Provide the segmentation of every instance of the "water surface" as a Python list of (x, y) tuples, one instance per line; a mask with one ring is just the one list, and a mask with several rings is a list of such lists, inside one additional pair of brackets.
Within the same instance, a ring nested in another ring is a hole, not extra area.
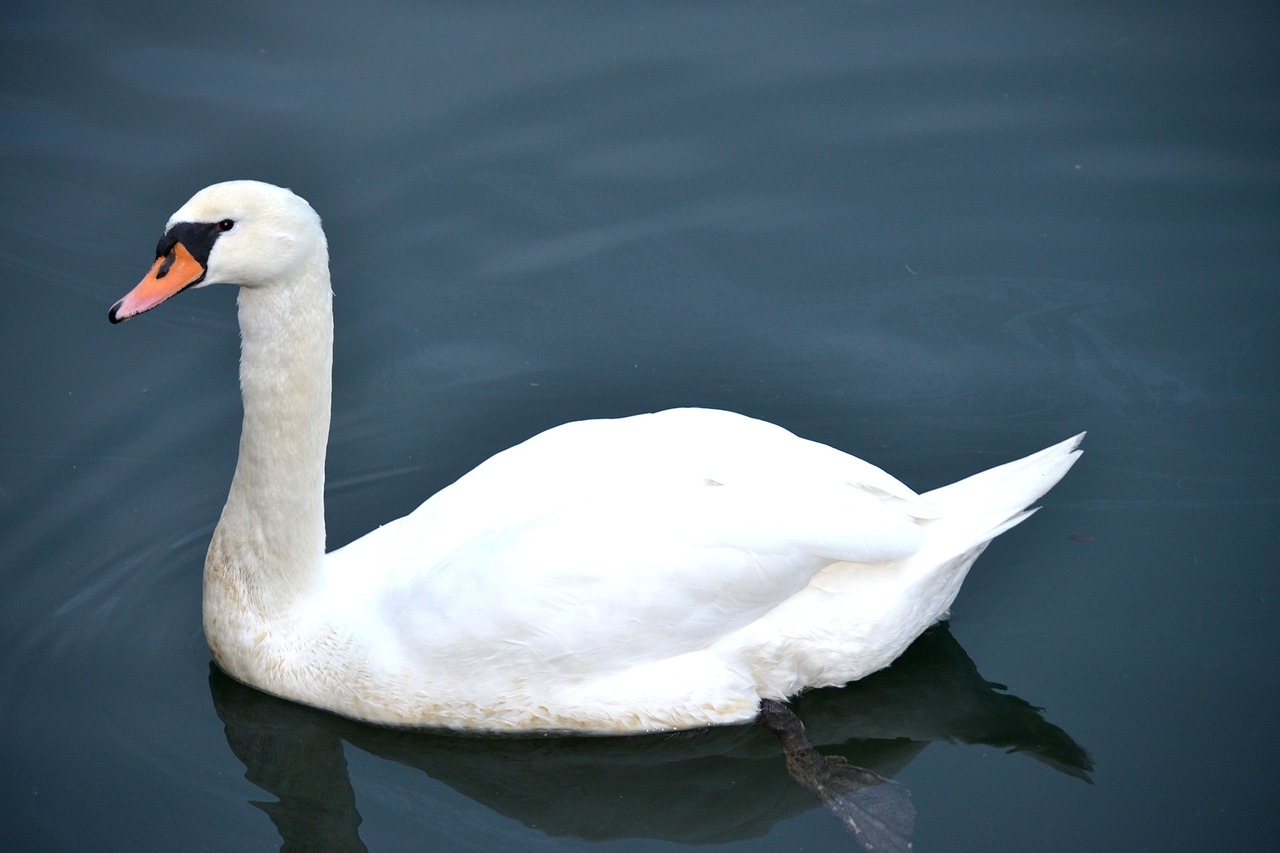
[(503, 741), (385, 733), (277, 702), (212, 674), (199, 620), (200, 563), (232, 473), (239, 423), (233, 293), (195, 291), (124, 327), (109, 327), (105, 310), (142, 276), (167, 216), (198, 187), (249, 176), (294, 187), (324, 216), (333, 255), (337, 335), (328, 517), (331, 548), (405, 512), (495, 451), (557, 422), (687, 405), (730, 407), (859, 454), (923, 490), (1088, 429), (1087, 454), (1031, 521), (1001, 538), (975, 566), (947, 627), (887, 674), (800, 702), (817, 746), (893, 776), (914, 794), (917, 850), (1257, 849), (1275, 837), (1276, 575), (1276, 282), (1280, 271), (1279, 84), (1268, 4), (935, 3), (527, 5), (172, 4), (14, 3), (0, 13), (4, 411), (0, 424), (0, 711), (5, 850), (276, 849), (284, 836), (376, 850), (561, 849), (849, 849), (851, 841), (816, 802), (789, 783), (770, 737), (752, 727), (626, 740)]

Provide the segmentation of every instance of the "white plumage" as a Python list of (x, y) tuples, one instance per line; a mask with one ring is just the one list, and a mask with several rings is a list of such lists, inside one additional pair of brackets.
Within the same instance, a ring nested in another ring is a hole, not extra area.
[(722, 411), (694, 409), (565, 424), (498, 454), (409, 514), (328, 555), (324, 554), (323, 475), (330, 409), (332, 318), (327, 249), (319, 219), (307, 203), (286, 189), (238, 180), (205, 188), (173, 215), (151, 274), (111, 310), (114, 322), (148, 310), (188, 286), (238, 283), (245, 415), (236, 475), (206, 561), (204, 623), (214, 658), (230, 675), (272, 693), (371, 722), (491, 730), (651, 731), (749, 720), (762, 697), (783, 698), (809, 687), (846, 683), (888, 665), (927, 627), (944, 617), (970, 566), (990, 539), (1027, 517), (1027, 507), (1061, 478), (1078, 456), (1079, 437), (922, 496), (862, 460), (760, 421)]

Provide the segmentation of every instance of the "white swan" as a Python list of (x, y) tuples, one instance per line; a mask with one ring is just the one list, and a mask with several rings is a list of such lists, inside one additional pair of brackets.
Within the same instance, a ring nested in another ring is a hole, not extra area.
[(184, 289), (218, 283), (237, 283), (244, 416), (237, 469), (204, 566), (204, 630), (216, 662), (233, 677), (273, 694), (374, 723), (502, 731), (563, 730), (616, 733), (685, 728), (753, 719), (762, 698), (783, 698), (809, 687), (844, 684), (888, 665), (927, 627), (944, 617), (974, 559), (992, 538), (1027, 517), (1027, 507), (1062, 477), (1078, 456), (1080, 437), (921, 496), (871, 464), (766, 423), (723, 411), (690, 409), (561, 425), (493, 457), (413, 512), (332, 553), (324, 554), (324, 464), (330, 417), (332, 318), (327, 246), (319, 218), (307, 202), (284, 188), (237, 180), (201, 190), (171, 217), (150, 273), (109, 312), (114, 323), (147, 311)]

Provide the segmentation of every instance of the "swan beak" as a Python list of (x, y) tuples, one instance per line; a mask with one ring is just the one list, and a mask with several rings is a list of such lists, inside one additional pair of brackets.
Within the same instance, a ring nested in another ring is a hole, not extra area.
[(127, 295), (112, 306), (109, 312), (109, 320), (113, 323), (119, 323), (153, 308), (185, 289), (199, 282), (204, 276), (206, 271), (203, 265), (197, 261), (181, 242), (176, 242), (168, 254), (158, 257), (148, 273)]

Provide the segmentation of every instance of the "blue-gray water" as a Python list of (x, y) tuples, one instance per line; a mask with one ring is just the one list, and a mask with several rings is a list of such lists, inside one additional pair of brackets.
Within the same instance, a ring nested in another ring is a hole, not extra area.
[(1089, 429), (1085, 457), (1030, 521), (1000, 539), (975, 566), (948, 625), (881, 678), (808, 697), (799, 706), (819, 747), (892, 775), (915, 796), (918, 851), (1263, 849), (1276, 843), (1277, 680), (1277, 280), (1280, 276), (1280, 16), (1266, 3), (899, 2), (759, 4), (76, 3), (17, 0), (0, 11), (0, 275), (4, 295), (0, 440), (0, 840), (3, 850), (272, 850), (289, 838), (377, 850), (660, 850), (695, 841), (737, 850), (850, 849), (850, 838), (787, 777), (771, 738), (749, 726), (667, 738), (513, 741), (391, 734), (287, 705), (211, 676), (199, 620), (200, 562), (231, 477), (239, 425), (233, 293), (198, 290), (120, 328), (107, 325), (106, 308), (142, 277), (167, 216), (198, 187), (248, 176), (294, 187), (325, 217), (334, 264), (337, 340), (328, 519), (332, 548), (405, 511), (493, 452), (558, 421), (692, 404), (734, 408), (866, 457), (922, 489)]

